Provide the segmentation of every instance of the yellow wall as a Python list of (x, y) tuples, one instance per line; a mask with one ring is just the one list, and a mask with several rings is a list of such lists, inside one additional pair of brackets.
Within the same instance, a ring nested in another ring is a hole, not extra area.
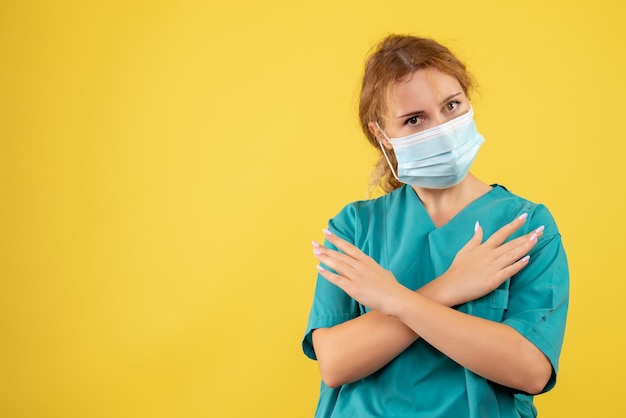
[(373, 154), (360, 135), (355, 117), (356, 91), (365, 52), (387, 32), (429, 35), (447, 44), (466, 60), (482, 87), (474, 102), (479, 127), (486, 139), (473, 171), (486, 181), (502, 183), (514, 192), (548, 205), (558, 220), (571, 261), (572, 301), (559, 381), (554, 391), (536, 400), (543, 417), (620, 417), (626, 414), (623, 386), (626, 364), (624, 252), (626, 200), (624, 123), (625, 12), (621, 1), (445, 1), (214, 1), (3, 1), (0, 10), (0, 417), (311, 417), (319, 383), (316, 366), (299, 351), (316, 276), (309, 241), (321, 238), (321, 227), (347, 202), (364, 197)]

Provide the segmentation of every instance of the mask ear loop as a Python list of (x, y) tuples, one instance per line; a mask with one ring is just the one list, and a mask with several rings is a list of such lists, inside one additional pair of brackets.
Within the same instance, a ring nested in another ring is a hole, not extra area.
[[(386, 152), (384, 147), (381, 142), (377, 136), (377, 140), (385, 158), (388, 164), (393, 175), (396, 179), (396, 180), (400, 181)], [(375, 123), (376, 126), (386, 139), (390, 142), (392, 142), (390, 140), (384, 132), (380, 127), (377, 121)]]

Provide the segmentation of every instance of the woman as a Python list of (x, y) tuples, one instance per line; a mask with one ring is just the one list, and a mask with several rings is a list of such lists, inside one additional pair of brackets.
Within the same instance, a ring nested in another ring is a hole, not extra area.
[(351, 203), (329, 222), (324, 246), (313, 241), (314, 254), (320, 262), (316, 291), (303, 344), (304, 353), (317, 361), (323, 379), (316, 417), (536, 417), (531, 396), (550, 390), (555, 384), (568, 304), (568, 267), (558, 228), (548, 210), (515, 195), (498, 185), (486, 185), (468, 171), (484, 138), (476, 131), (468, 94), (473, 83), (464, 66), (448, 49), (430, 39), (392, 35), (385, 39), (367, 60), (362, 86), (359, 111), (363, 133), (381, 153), (374, 180), (388, 193), (377, 199)]

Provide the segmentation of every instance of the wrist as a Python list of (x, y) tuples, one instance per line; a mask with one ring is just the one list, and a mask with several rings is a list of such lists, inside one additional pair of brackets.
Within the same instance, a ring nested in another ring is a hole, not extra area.
[(397, 319), (401, 316), (401, 312), (405, 309), (406, 306), (409, 306), (414, 303), (416, 292), (412, 291), (412, 290), (401, 285), (399, 285), (396, 292), (393, 297), (389, 299), (386, 305), (386, 309), (381, 312), (386, 315)]
[(416, 291), (420, 295), (425, 297), (434, 302), (448, 307), (452, 307), (460, 304), (455, 298), (453, 293), (449, 287), (444, 285), (444, 279), (446, 272), (442, 275), (435, 279)]

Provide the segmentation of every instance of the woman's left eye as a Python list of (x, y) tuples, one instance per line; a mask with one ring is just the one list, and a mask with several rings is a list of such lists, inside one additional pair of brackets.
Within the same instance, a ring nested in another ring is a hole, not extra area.
[(455, 101), (457, 100), (449, 102), (445, 105), (448, 111), (452, 111), (456, 109), (460, 104), (460, 101)]

